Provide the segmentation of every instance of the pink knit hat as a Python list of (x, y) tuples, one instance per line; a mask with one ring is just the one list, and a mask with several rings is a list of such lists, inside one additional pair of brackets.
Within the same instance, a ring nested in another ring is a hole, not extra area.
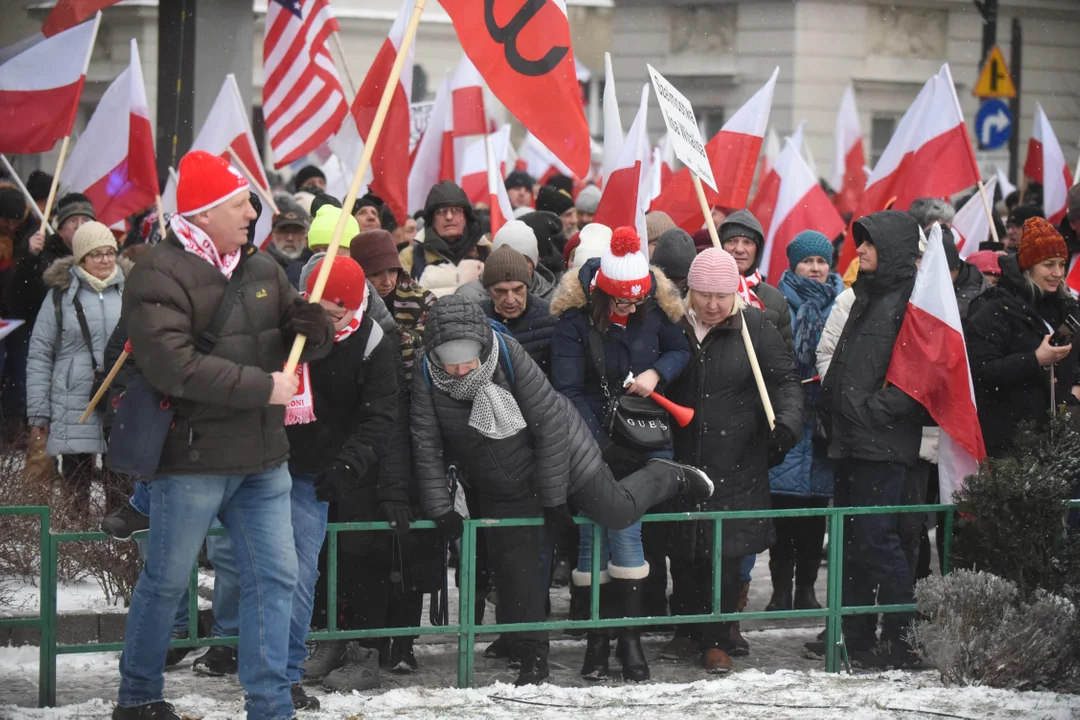
[(594, 279), (595, 285), (612, 297), (624, 299), (633, 299), (645, 296), (651, 290), (651, 278), (648, 259), (641, 251), (641, 240), (634, 228), (623, 225), (612, 232), (609, 248), (601, 257), (600, 268)]
[(716, 293), (736, 293), (738, 289), (740, 276), (735, 259), (725, 250), (715, 247), (710, 247), (697, 255), (690, 267), (687, 282), (689, 289), (701, 292)]

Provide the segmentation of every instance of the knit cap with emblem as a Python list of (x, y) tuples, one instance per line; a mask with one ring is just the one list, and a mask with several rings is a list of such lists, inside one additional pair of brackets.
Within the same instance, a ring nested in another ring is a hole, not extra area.
[(533, 278), (525, 256), (509, 245), (503, 245), (490, 254), (485, 263), (481, 279), (482, 285), (486, 288), (501, 282), (520, 282), (531, 288)]
[(596, 286), (612, 297), (624, 299), (634, 299), (644, 296), (650, 291), (652, 284), (648, 260), (641, 250), (641, 240), (634, 228), (627, 226), (617, 228), (613, 231), (609, 247), (601, 257), (600, 267), (595, 279)]

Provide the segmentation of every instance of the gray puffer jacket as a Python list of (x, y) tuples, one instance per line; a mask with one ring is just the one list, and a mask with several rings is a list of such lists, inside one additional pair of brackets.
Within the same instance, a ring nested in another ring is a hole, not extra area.
[[(43, 279), (49, 290), (38, 314), (31, 337), (27, 365), (27, 415), (30, 426), (49, 426), (47, 453), (51, 456), (63, 454), (102, 454), (106, 448), (99, 412), (94, 414), (81, 426), (78, 421), (90, 400), (94, 377), (90, 352), (85, 343), (74, 307), (74, 300), (77, 295), (85, 313), (94, 357), (99, 368), (104, 371), (104, 352), (110, 336), (120, 317), (125, 276), (133, 264), (121, 259), (119, 271), (101, 294), (94, 290), (77, 272), (73, 256), (55, 261), (44, 274)], [(62, 334), (58, 339), (55, 307), (52, 297), (53, 292), (62, 292), (61, 312)]]
[[(507, 355), (501, 359), (492, 381), (513, 393), (528, 427), (505, 439), (493, 441), (469, 426), (471, 402), (455, 400), (432, 384), (426, 356), (419, 359), (413, 374), (410, 412), (415, 481), (425, 517), (438, 518), (453, 510), (453, 501), (447, 480), (447, 466), (454, 462), (464, 473), (464, 481), (491, 504), (513, 500), (524, 494), (533, 496), (539, 508), (561, 505), (603, 466), (601, 451), (570, 401), (553, 389), (541, 370), (515, 339), (503, 335)], [(483, 345), (482, 360), (500, 350), (487, 319), (480, 307), (462, 296), (450, 295), (442, 297), (431, 309), (424, 333), (424, 348), (435, 348), (449, 340), (474, 339)]]

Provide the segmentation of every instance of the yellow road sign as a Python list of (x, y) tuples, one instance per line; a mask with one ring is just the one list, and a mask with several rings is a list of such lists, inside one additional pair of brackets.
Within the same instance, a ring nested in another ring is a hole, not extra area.
[(1016, 94), (1016, 89), (1004, 59), (1002, 52), (998, 46), (994, 46), (989, 54), (973, 91), (973, 95), (982, 98), (1014, 98)]

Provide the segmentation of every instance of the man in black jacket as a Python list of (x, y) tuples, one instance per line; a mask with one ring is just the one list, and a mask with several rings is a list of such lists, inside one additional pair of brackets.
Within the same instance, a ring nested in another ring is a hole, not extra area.
[[(775, 287), (766, 283), (759, 270), (765, 239), (763, 227), (750, 211), (743, 209), (732, 213), (719, 225), (718, 232), (723, 249), (733, 256), (741, 273), (750, 289), (760, 300), (764, 307), (766, 318), (776, 327), (789, 350), (793, 348), (793, 335), (789, 305), (784, 295)], [(770, 278), (774, 283), (778, 281), (779, 276)]]
[[(829, 454), (836, 464), (835, 504), (839, 506), (901, 505), (906, 479), (918, 459), (923, 425), (929, 424), (925, 411), (917, 401), (885, 380), (914, 282), (919, 254), (920, 228), (911, 214), (885, 210), (859, 219), (853, 229), (860, 260), (859, 277), (854, 285), (855, 301), (821, 389), (819, 405), (830, 414), (831, 438)], [(845, 544), (843, 601), (846, 606), (873, 605), (877, 587), (877, 599), (882, 605), (914, 603), (913, 584), (899, 535), (896, 514), (848, 516), (844, 529)], [(914, 615), (906, 613), (886, 614), (880, 645), (876, 647), (876, 618), (873, 614), (844, 617), (844, 636), (854, 659), (879, 667), (901, 665), (913, 660), (904, 640), (904, 630)], [(808, 652), (824, 652), (822, 643), (809, 643)]]
[(492, 253), (486, 261), (481, 281), (489, 296), (480, 303), (487, 316), (503, 325), (531, 356), (546, 376), (549, 372), (551, 338), (557, 318), (551, 314), (549, 303), (531, 293), (533, 276), (525, 256), (506, 244)]
[[(681, 492), (701, 501), (712, 494), (712, 483), (701, 470), (657, 458), (617, 483), (580, 415), (566, 398), (553, 389), (537, 365), (513, 338), (495, 333), (479, 306), (460, 295), (448, 295), (435, 302), (424, 330), (425, 355), (414, 368), (410, 409), (414, 475), (424, 512), (449, 538), (462, 534), (463, 518), (456, 512), (447, 476), (447, 464), (457, 465), (473, 517), (506, 518), (543, 516), (547, 526), (560, 530), (573, 522), (568, 503), (601, 525), (615, 529), (628, 527), (651, 507)], [(487, 528), (490, 563), (499, 583), (497, 619), (501, 624), (543, 621), (544, 605), (535, 574), (542, 541), (542, 527)], [(516, 655), (522, 662), (516, 685), (536, 684), (548, 677), (546, 632), (515, 632)]]

